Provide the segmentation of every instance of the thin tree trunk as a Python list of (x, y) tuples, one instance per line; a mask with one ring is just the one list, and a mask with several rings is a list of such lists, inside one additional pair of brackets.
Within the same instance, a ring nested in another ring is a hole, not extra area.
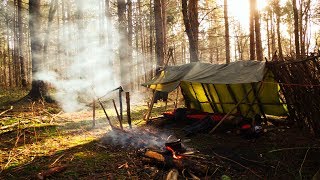
[(268, 60), (271, 60), (271, 53), (272, 55), (271, 50), (270, 35), (269, 19), (266, 20), (267, 26), (266, 24), (267, 28), (267, 44), (268, 56)]
[(18, 0), (18, 19), (19, 37), (18, 39), (19, 43), (19, 55), (20, 69), (21, 83), (22, 87), (26, 88), (27, 86), (26, 74), (25, 69), (26, 69), (25, 67), (24, 50), (23, 39), (24, 41), (23, 33), (23, 29), (22, 12), (22, 0)]
[(277, 25), (277, 38), (278, 42), (277, 40), (278, 43), (279, 57), (280, 60), (283, 60), (283, 54), (281, 41), (281, 37), (280, 24), (280, 16), (281, 15), (277, 14), (277, 23), (276, 21)]
[(55, 13), (56, 13), (58, 5), (58, 1), (56, 0), (52, 0), (50, 6), (48, 17), (48, 23), (46, 31), (46, 35), (44, 39), (43, 54), (43, 60), (46, 61), (48, 60), (48, 52), (47, 52), (49, 41), (51, 28)]
[(270, 16), (271, 22), (270, 21), (271, 40), (271, 58), (273, 54), (276, 53), (276, 46), (275, 33), (274, 20), (272, 12), (270, 15), (271, 17)]
[(295, 44), (296, 58), (299, 58), (300, 56), (300, 51), (299, 34), (299, 23), (298, 10), (296, 6), (296, 0), (292, 0), (293, 11), (294, 17), (294, 26)]
[(261, 30), (260, 23), (260, 15), (259, 11), (255, 5), (254, 22), (255, 20), (255, 31), (256, 47), (256, 54), (257, 60), (258, 60), (262, 61), (263, 59), (263, 53), (261, 37), (261, 32), (260, 28)]
[(249, 26), (250, 40), (250, 60), (255, 60), (255, 42), (254, 25), (254, 14), (255, 4), (255, 0), (249, 0), (250, 2), (250, 17), (249, 22), (250, 22)]
[(225, 28), (225, 38), (226, 54), (226, 63), (230, 63), (230, 44), (229, 29), (228, 13), (228, 0), (224, 0), (224, 12)]
[[(128, 6), (128, 60), (130, 65), (133, 65), (132, 50), (133, 28), (132, 7), (132, 0), (128, 0), (127, 2)], [(134, 86), (134, 72), (132, 71), (131, 70), (129, 74), (130, 82), (130, 89), (133, 90)], [(133, 66), (131, 66), (132, 70), (134, 70)]]

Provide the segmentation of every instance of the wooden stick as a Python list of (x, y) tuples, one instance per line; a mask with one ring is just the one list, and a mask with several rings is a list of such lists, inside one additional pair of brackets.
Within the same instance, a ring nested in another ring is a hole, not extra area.
[(10, 108), (0, 113), (0, 116), (13, 109), (13, 106), (10, 106)]
[(126, 94), (126, 98), (127, 110), (127, 117), (128, 123), (130, 128), (132, 129), (131, 119), (130, 104), (130, 93), (128, 92), (124, 93)]
[(300, 166), (299, 173), (301, 180), (302, 178), (302, 169), (308, 153), (310, 149), (309, 147), (306, 152), (303, 160)]
[(114, 126), (113, 126), (109, 117), (101, 101), (98, 99), (98, 101), (103, 110), (109, 124), (112, 130), (114, 129)]
[(114, 98), (112, 101), (117, 115), (118, 120), (120, 124), (121, 129), (123, 129), (122, 122), (120, 118), (120, 116), (115, 103), (115, 102)]
[(291, 148), (287, 148), (277, 149), (269, 151), (267, 152), (270, 153), (282, 151), (291, 150), (308, 149), (310, 149), (308, 148), (313, 149), (320, 149), (320, 147), (293, 147)]
[(93, 111), (92, 113), (94, 114), (92, 114), (93, 116), (93, 127), (95, 127), (95, 120), (96, 114), (95, 116), (96, 103), (94, 98), (92, 104), (93, 102), (93, 109), (92, 107)]
[(225, 119), (227, 119), (227, 116), (228, 118), (230, 114), (240, 105), (242, 101), (244, 101), (253, 90), (251, 87), (250, 92), (249, 90), (245, 97), (240, 100), (226, 115), (222, 118), (216, 126), (212, 128), (212, 130), (208, 133), (211, 134), (222, 124)]
[(123, 90), (121, 86), (119, 88), (119, 104), (120, 108), (119, 106), (120, 110), (120, 118), (119, 122), (120, 120), (120, 126), (122, 130), (123, 128), (122, 124), (123, 116), (123, 111), (122, 98), (122, 94)]

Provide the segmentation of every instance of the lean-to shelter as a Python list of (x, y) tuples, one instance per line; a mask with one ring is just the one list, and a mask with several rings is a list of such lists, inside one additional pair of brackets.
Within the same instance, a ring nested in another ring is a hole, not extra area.
[(238, 61), (227, 64), (192, 63), (176, 66), (168, 66), (157, 76), (142, 85), (158, 91), (170, 92), (180, 87), (184, 98), (186, 107), (189, 108), (211, 113), (222, 113), (226, 114), (232, 111), (232, 113), (238, 113), (247, 117), (252, 117), (257, 114), (263, 115), (267, 114), (271, 115), (280, 116), (287, 115), (287, 112), (285, 104), (281, 99), (279, 92), (279, 86), (275, 80), (272, 72), (267, 69), (265, 62), (259, 61)]

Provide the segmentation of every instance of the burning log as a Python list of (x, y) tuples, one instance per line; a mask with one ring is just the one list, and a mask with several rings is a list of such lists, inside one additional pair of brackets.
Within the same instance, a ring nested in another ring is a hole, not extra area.
[(200, 161), (196, 161), (186, 156), (183, 156), (183, 154), (174, 154), (170, 151), (164, 152), (163, 153), (150, 150), (147, 150), (144, 154), (143, 162), (144, 161), (148, 163), (153, 163), (158, 164), (162, 166), (164, 166), (168, 168), (175, 168), (181, 171), (185, 169), (188, 169), (199, 174), (204, 175), (208, 173), (209, 167), (202, 162)]

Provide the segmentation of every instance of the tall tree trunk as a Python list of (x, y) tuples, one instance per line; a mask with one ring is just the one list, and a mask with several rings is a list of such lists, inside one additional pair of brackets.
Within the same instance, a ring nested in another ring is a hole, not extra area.
[(268, 56), (268, 60), (271, 60), (271, 56), (272, 52), (271, 54), (271, 49), (270, 34), (269, 19), (266, 20), (267, 26), (266, 24), (267, 28), (267, 48)]
[(130, 89), (128, 87), (129, 80), (130, 78), (128, 76), (128, 70), (129, 68), (127, 60), (128, 54), (128, 46), (127, 35), (128, 37), (127, 28), (127, 24), (125, 15), (126, 11), (126, 1), (124, 0), (117, 0), (117, 5), (118, 5), (117, 9), (119, 28), (120, 37), (119, 42), (119, 50), (120, 68), (121, 86), (126, 90)]
[(299, 34), (299, 23), (298, 10), (296, 6), (296, 0), (292, 0), (292, 4), (294, 17), (294, 34), (295, 44), (296, 58), (299, 58), (300, 56), (300, 51)]
[(281, 37), (280, 24), (280, 15), (278, 12), (277, 17), (277, 23), (276, 21), (277, 29), (277, 39), (278, 45), (279, 55), (279, 59), (282, 60), (283, 60), (283, 53), (281, 41)]
[(254, 0), (249, 0), (250, 2), (250, 15), (249, 24), (250, 22), (249, 26), (250, 40), (250, 60), (255, 60), (255, 41), (254, 20), (255, 4), (256, 1)]
[(198, 33), (199, 29), (198, 14), (198, 0), (189, 0), (189, 2), (188, 4), (188, 0), (182, 0), (182, 7), (183, 19), (186, 31), (187, 37), (188, 35), (189, 44), (190, 62), (197, 62), (199, 61), (198, 56)]
[(155, 23), (156, 41), (156, 50), (155, 48), (156, 54), (156, 62), (157, 60), (156, 67), (156, 75), (158, 72), (160, 67), (164, 65), (164, 57), (165, 51), (164, 46), (165, 48), (164, 39), (164, 34), (163, 29), (164, 31), (163, 22), (165, 17), (164, 16), (162, 0), (154, 0), (154, 13)]
[(224, 12), (225, 28), (225, 38), (226, 54), (226, 63), (230, 63), (230, 42), (229, 29), (228, 12), (228, 0), (224, 0)]
[[(149, 45), (150, 61), (150, 65), (152, 66), (154, 59), (154, 53), (155, 53), (153, 49), (154, 39), (154, 23), (153, 19), (155, 19), (154, 17), (154, 13), (152, 9), (152, 1), (154, 0), (150, 0), (149, 3), (150, 14), (149, 15)], [(153, 76), (153, 71), (148, 71), (150, 72), (149, 77), (152, 78)], [(141, 6), (139, 2), (139, 14), (141, 14)], [(145, 80), (149, 79), (146, 77), (147, 73), (146, 73), (145, 78)], [(139, 18), (140, 22), (141, 25), (141, 18)], [(145, 71), (146, 72), (146, 68)], [(151, 67), (150, 68), (151, 70)]]
[(23, 29), (22, 12), (22, 0), (18, 0), (18, 19), (19, 37), (18, 39), (19, 43), (19, 54), (20, 68), (21, 84), (23, 88), (27, 87), (27, 82), (25, 68), (26, 70), (25, 63), (24, 55), (24, 51), (23, 38), (24, 40), (23, 33)]
[(41, 0), (30, 0), (29, 3), (29, 25), (30, 33), (31, 47), (32, 69), (32, 87), (28, 95), (32, 100), (40, 99), (41, 98), (46, 96), (47, 94), (47, 89), (45, 84), (43, 81), (35, 79), (36, 72), (37, 73), (40, 69), (40, 62), (41, 46), (41, 42), (39, 36), (41, 27), (40, 22), (41, 24), (40, 4)]
[(48, 59), (48, 47), (50, 35), (51, 28), (55, 13), (56, 13), (58, 6), (58, 0), (52, 0), (50, 6), (48, 17), (48, 23), (46, 31), (46, 35), (44, 39), (43, 52), (43, 60), (46, 62)]
[[(128, 3), (128, 58), (129, 64), (133, 65), (132, 50), (133, 32), (133, 27), (132, 6), (132, 0), (128, 0), (127, 5)], [(132, 65), (132, 72), (131, 70), (129, 74), (130, 82), (130, 89), (133, 90), (134, 86), (134, 71), (133, 73), (134, 69)]]
[(271, 36), (271, 54), (272, 56), (275, 52), (276, 54), (276, 46), (275, 33), (274, 20), (273, 13), (271, 13), (270, 16), (271, 21), (270, 22), (270, 28), (271, 34), (270, 32)]
[[(256, 54), (257, 60), (258, 60), (262, 61), (263, 59), (263, 53), (261, 37), (261, 32), (260, 28), (261, 30), (260, 23), (260, 15), (259, 11), (256, 6), (256, 1), (255, 3), (255, 11), (254, 15), (255, 31), (256, 47)], [(253, 0), (255, 1), (257, 0)]]

